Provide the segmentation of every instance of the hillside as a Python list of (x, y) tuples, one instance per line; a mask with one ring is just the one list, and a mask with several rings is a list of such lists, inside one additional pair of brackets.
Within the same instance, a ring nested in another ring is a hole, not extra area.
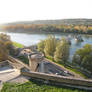
[(39, 32), (37, 33), (41, 32), (39, 33), (46, 32), (60, 32), (69, 33), (73, 33), (88, 34), (92, 34), (92, 19), (64, 19), (60, 20), (44, 20), (30, 21), (26, 21), (16, 22), (4, 24), (2, 28), (4, 28), (1, 30), (5, 31), (18, 32), (22, 33), (20, 32), (31, 32), (35, 33)]
[(29, 21), (23, 21), (10, 23), (5, 24), (5, 25), (9, 25), (22, 24), (63, 24), (67, 25), (74, 24), (78, 25), (81, 24), (92, 24), (92, 19), (62, 19), (58, 20), (43, 20)]

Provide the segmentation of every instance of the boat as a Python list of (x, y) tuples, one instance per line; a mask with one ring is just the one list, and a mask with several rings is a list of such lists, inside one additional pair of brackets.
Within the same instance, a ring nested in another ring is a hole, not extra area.
[(82, 42), (83, 42), (83, 40), (81, 36), (80, 35), (75, 37), (75, 41)]
[(71, 44), (71, 37), (69, 36), (68, 35), (67, 40), (69, 44), (70, 46)]

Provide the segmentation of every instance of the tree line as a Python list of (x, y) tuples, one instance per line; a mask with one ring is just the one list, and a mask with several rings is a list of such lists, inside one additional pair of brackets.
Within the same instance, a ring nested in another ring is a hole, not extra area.
[(3, 26), (3, 29), (6, 30), (11, 30), (24, 29), (25, 31), (28, 30), (34, 32), (38, 31), (39, 33), (39, 31), (44, 32), (59, 32), (74, 33), (78, 33), (83, 34), (81, 33), (88, 34), (92, 34), (92, 25), (90, 24), (91, 25), (84, 24), (86, 25), (82, 24), (78, 25), (72, 24), (70, 25), (66, 24), (68, 25), (62, 24), (57, 24), (59, 25), (55, 24), (48, 24), (50, 25), (46, 24), (16, 24), (14, 25), (7, 25)]

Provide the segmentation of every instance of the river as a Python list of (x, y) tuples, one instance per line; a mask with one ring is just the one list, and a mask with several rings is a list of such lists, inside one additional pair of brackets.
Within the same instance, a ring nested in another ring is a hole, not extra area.
[(26, 46), (31, 46), (29, 45), (37, 44), (40, 40), (44, 40), (49, 34), (53, 35), (57, 38), (66, 37), (70, 36), (71, 38), (71, 43), (72, 43), (70, 47), (70, 60), (71, 60), (73, 55), (77, 49), (82, 48), (85, 44), (90, 43), (88, 44), (92, 44), (92, 35), (82, 35), (84, 34), (81, 35), (83, 40), (85, 41), (81, 42), (76, 42), (74, 38), (75, 35), (74, 34), (64, 33), (41, 33), (43, 34), (36, 33), (38, 34), (34, 33), (36, 34), (30, 33), (14, 33), (10, 32), (12, 33), (7, 32), (7, 34), (11, 36), (12, 41), (15, 41), (22, 44)]

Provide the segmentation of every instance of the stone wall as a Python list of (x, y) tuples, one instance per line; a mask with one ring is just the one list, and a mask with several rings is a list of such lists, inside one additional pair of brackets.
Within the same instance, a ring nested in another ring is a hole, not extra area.
[[(21, 61), (10, 56), (8, 56), (8, 60), (12, 63), (15, 64), (15, 63), (21, 65), (15, 68), (19, 69), (22, 67), (24, 67), (30, 70), (30, 67), (26, 64), (25, 64)], [(14, 65), (16, 66), (18, 65)], [(18, 68), (18, 67), (19, 67), (20, 68)]]
[(71, 77), (67, 77), (56, 75), (48, 74), (35, 72), (31, 72), (21, 71), (22, 74), (26, 76), (30, 76), (30, 77), (43, 79), (52, 81), (66, 84), (74, 85), (88, 87), (92, 87), (92, 80), (82, 79), (75, 78)]
[(0, 62), (0, 67), (9, 66), (10, 64), (8, 60)]

